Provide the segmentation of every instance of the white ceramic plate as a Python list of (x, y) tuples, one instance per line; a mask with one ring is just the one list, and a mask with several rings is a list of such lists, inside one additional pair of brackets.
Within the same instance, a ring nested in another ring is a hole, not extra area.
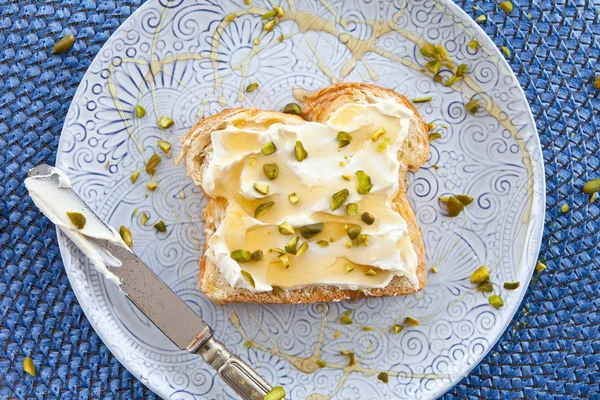
[[(540, 146), (531, 113), (519, 85), (500, 52), (470, 18), (450, 2), (361, 0), (345, 1), (280, 0), (287, 16), (272, 33), (264, 35), (260, 15), (276, 5), (264, 0), (251, 0), (257, 9), (246, 6), (242, 0), (162, 2), (150, 0), (134, 13), (105, 44), (85, 75), (73, 101), (63, 129), (57, 163), (72, 179), (74, 186), (100, 216), (114, 226), (126, 225), (133, 231), (134, 251), (214, 328), (217, 336), (273, 383), (285, 386), (291, 399), (352, 398), (431, 398), (441, 394), (465, 376), (484, 356), (507, 327), (524, 294), (538, 254), (544, 219), (544, 177)], [(256, 107), (275, 110), (294, 100), (293, 95), (327, 86), (334, 80), (374, 82), (410, 97), (432, 96), (432, 102), (416, 105), (427, 122), (436, 122), (443, 138), (432, 142), (430, 162), (410, 177), (409, 193), (426, 245), (428, 268), (437, 266), (438, 274), (429, 273), (429, 284), (420, 295), (396, 298), (377, 298), (324, 305), (259, 305), (215, 306), (197, 290), (198, 261), (204, 238), (200, 213), (206, 201), (182, 169), (166, 158), (158, 168), (159, 189), (147, 196), (145, 173), (132, 185), (130, 175), (144, 166), (160, 137), (173, 143), (172, 154), (179, 153), (179, 138), (201, 117), (213, 114), (225, 107)], [(234, 396), (198, 358), (176, 349), (110, 283), (102, 279), (73, 245), (60, 237), (61, 250), (70, 281), (84, 311), (107, 346), (128, 369), (161, 397), (181, 399), (222, 399)], [(416, 46), (422, 40), (443, 44), (456, 64), (468, 65), (467, 78), (452, 88), (436, 83), (422, 71), (426, 62)], [(467, 278), (481, 264), (490, 266), (495, 293), (503, 297), (505, 306), (498, 310), (488, 305), (487, 295), (476, 291)], [(445, 216), (437, 197), (451, 193), (467, 193), (476, 199), (457, 219)], [(422, 322), (395, 335), (389, 329), (394, 320), (401, 322), (408, 315)], [(471, 115), (465, 109), (464, 104), (475, 96), (488, 108)], [(174, 118), (175, 126), (159, 131), (156, 119), (163, 114)], [(347, 357), (339, 355), (341, 347), (355, 352), (359, 364), (349, 369)], [(341, 325), (338, 317), (351, 309), (355, 325)], [(133, 116), (134, 105), (142, 104), (149, 113), (141, 120)], [(521, 281), (520, 289), (508, 292), (501, 286), (504, 281)], [(159, 219), (166, 221), (167, 233), (157, 233), (151, 225)], [(239, 316), (247, 339), (230, 321), (233, 312)], [(260, 84), (259, 89), (247, 95), (243, 89), (252, 81)], [(376, 378), (380, 371), (388, 371), (390, 383), (384, 384)], [(466, 46), (474, 38), (483, 46), (475, 51)], [(146, 227), (139, 222), (142, 211), (151, 217)], [(320, 358), (330, 365), (318, 370), (315, 361)], [(231, 12), (238, 15), (230, 24), (223, 20)], [(253, 46), (253, 38), (260, 38), (260, 45)], [(254, 347), (243, 346), (249, 337)], [(361, 330), (366, 324), (375, 330)]]

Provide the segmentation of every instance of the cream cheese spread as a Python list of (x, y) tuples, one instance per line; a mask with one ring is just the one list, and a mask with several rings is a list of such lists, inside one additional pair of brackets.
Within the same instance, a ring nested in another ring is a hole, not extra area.
[[(262, 118), (260, 113), (249, 123), (233, 123), (221, 130), (213, 131), (211, 137), (213, 149), (208, 156), (208, 163), (203, 175), (202, 187), (211, 197), (227, 200), (226, 216), (208, 242), (207, 257), (219, 267), (222, 274), (232, 287), (247, 289), (254, 292), (271, 291), (275, 285), (286, 290), (313, 285), (333, 285), (341, 289), (362, 290), (386, 287), (395, 276), (404, 276), (418, 288), (417, 269), (418, 260), (408, 232), (406, 221), (391, 207), (399, 189), (399, 152), (407, 136), (413, 111), (391, 99), (384, 99), (371, 104), (346, 104), (331, 115), (327, 123), (303, 122), (289, 124)], [(285, 222), (293, 226), (301, 244), (307, 241), (309, 249), (297, 257), (289, 253), (289, 267), (278, 258), (279, 252), (294, 236), (280, 234), (277, 226)], [(230, 254), (236, 250), (254, 251), (261, 249), (265, 257), (255, 262), (237, 262)], [(346, 234), (347, 226), (357, 226), (369, 237), (367, 245), (357, 245)], [(364, 171), (371, 179), (372, 188), (368, 194), (358, 194), (356, 171)], [(304, 239), (299, 232), (303, 225), (324, 222), (324, 229), (312, 238)], [(341, 207), (331, 212), (331, 196), (346, 188), (350, 195)], [(274, 164), (280, 169), (275, 180), (269, 180), (263, 169), (264, 164)], [(301, 142), (309, 156), (298, 162), (294, 151), (297, 141)], [(255, 208), (267, 202), (275, 202), (268, 212), (255, 219)], [(348, 132), (353, 140), (347, 145), (339, 148), (338, 132)], [(278, 149), (273, 153), (265, 156), (260, 150), (272, 141)], [(347, 203), (357, 203), (359, 215), (348, 215)], [(371, 226), (360, 219), (365, 211), (376, 217)], [(261, 194), (255, 189), (254, 184), (269, 185), (268, 194)], [(382, 128), (386, 131), (376, 140), (372, 140), (373, 133)], [(287, 197), (294, 192), (300, 200), (293, 205)], [(252, 275), (254, 287), (242, 272)], [(350, 265), (355, 268), (348, 273), (346, 265)]]

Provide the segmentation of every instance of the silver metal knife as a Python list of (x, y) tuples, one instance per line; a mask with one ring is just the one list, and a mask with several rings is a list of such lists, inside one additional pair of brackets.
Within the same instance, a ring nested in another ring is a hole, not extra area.
[[(262, 400), (271, 389), (271, 385), (247, 364), (228, 350), (223, 343), (214, 338), (212, 329), (147, 266), (133, 252), (104, 240), (95, 240), (123, 264), (119, 267), (108, 267), (121, 281), (120, 289), (126, 294), (128, 299), (160, 330), (179, 348), (201, 356), (205, 362), (215, 369), (220, 377), (244, 400)], [(52, 171), (48, 165), (43, 164), (34, 168), (29, 172), (28, 177), (49, 175)], [(71, 187), (60, 190), (71, 190), (85, 205), (85, 203)]]

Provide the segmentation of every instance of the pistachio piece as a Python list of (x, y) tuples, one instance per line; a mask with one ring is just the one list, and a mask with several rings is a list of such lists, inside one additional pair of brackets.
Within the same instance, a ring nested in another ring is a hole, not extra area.
[(434, 122), (430, 122), (432, 123), (428, 123), (427, 126), (429, 132), (436, 128), (437, 126), (438, 125)]
[(298, 257), (308, 250), (309, 245), (307, 242), (303, 242), (298, 249), (296, 253), (296, 257)]
[(308, 157), (308, 153), (307, 152), (300, 141), (296, 141), (295, 148), (295, 153), (296, 159), (300, 162), (301, 162)]
[[(344, 314), (340, 319), (340, 321), (344, 324), (348, 325), (352, 324), (352, 317), (351, 319), (350, 315)], [(343, 354), (341, 355), (345, 355), (347, 354)]]
[(536, 264), (535, 269), (536, 273), (540, 273), (548, 267), (545, 264), (538, 260), (538, 262)]
[(66, 213), (72, 224), (79, 230), (83, 229), (86, 223), (86, 219), (84, 215), (82, 213), (73, 211), (67, 211)]
[(278, 226), (279, 233), (280, 233), (283, 235), (293, 235), (294, 233), (294, 229), (292, 225), (287, 222), (284, 222)]
[(354, 270), (355, 268), (355, 266), (353, 264), (347, 263), (345, 265), (345, 273), (348, 274)]
[(146, 184), (147, 189), (150, 191), (154, 191), (158, 186), (159, 185), (155, 182), (150, 182)]
[(294, 115), (300, 115), (301, 113), (301, 106), (295, 103), (287, 103), (282, 110), (283, 113)]
[(324, 223), (322, 222), (318, 222), (320, 223), (315, 223), (303, 226), (300, 231), (301, 234), (303, 238), (308, 239), (312, 238), (318, 234), (322, 231), (324, 227)]
[(174, 124), (174, 120), (164, 115), (159, 118), (158, 123), (159, 128), (163, 129), (167, 129), (173, 126)]
[(370, 269), (364, 274), (367, 276), (376, 276), (378, 275), (377, 272), (372, 269)]
[(244, 347), (247, 348), (251, 348), (253, 346), (253, 342), (251, 341), (247, 341), (244, 343)]
[(251, 257), (251, 261), (253, 262), (257, 262), (263, 259), (264, 255), (262, 250), (259, 249), (252, 252)]
[(288, 198), (289, 202), (293, 205), (295, 205), (299, 200), (299, 198), (295, 192), (294, 192), (290, 194), (289, 193)]
[(567, 213), (569, 210), (569, 205), (570, 204), (566, 203), (562, 205), (561, 210), (563, 213)]
[(509, 49), (505, 46), (501, 46), (502, 53), (503, 52), (506, 56), (507, 57), (511, 57), (511, 53)]
[(283, 34), (279, 36), (278, 39), (279, 42), (283, 42), (285, 38)]
[(133, 245), (133, 241), (131, 233), (128, 228), (122, 225), (119, 230), (120, 235), (123, 241), (127, 246), (131, 248)]
[(278, 257), (278, 258), (282, 263), (285, 269), (289, 268), (289, 258), (287, 254), (280, 254)]
[(387, 149), (388, 144), (390, 141), (390, 139), (389, 138), (385, 138), (382, 143), (379, 144), (377, 148), (377, 151), (380, 152), (385, 152)]
[(240, 272), (245, 279), (250, 285), (251, 287), (255, 288), (255, 282), (251, 274), (248, 272), (244, 270), (241, 270)]
[(331, 211), (335, 211), (338, 208), (347, 200), (349, 196), (349, 193), (348, 189), (344, 189), (340, 191), (335, 193), (332, 197), (331, 202)]
[(329, 242), (325, 240), (321, 240), (317, 241), (317, 244), (321, 247), (327, 247), (329, 246)]
[(140, 118), (144, 117), (146, 115), (146, 111), (145, 108), (138, 104), (138, 105), (135, 106), (135, 109), (137, 117)]
[(225, 22), (231, 22), (236, 18), (236, 14), (235, 13), (231, 13), (229, 14), (224, 18)]
[(341, 148), (347, 146), (352, 140), (352, 138), (350, 134), (346, 132), (342, 131), (339, 131), (336, 138), (338, 141), (338, 148)]
[(325, 368), (327, 365), (327, 363), (322, 360), (320, 360), (320, 359), (316, 361), (317, 365), (321, 368)]
[(477, 50), (480, 46), (480, 44), (475, 38), (468, 43), (468, 47), (473, 50)]
[(373, 142), (377, 142), (377, 141), (380, 137), (386, 133), (386, 130), (383, 128), (381, 128), (377, 130), (371, 135), (371, 139)]
[(269, 19), (275, 17), (276, 13), (274, 10), (271, 10), (262, 15), (261, 19), (264, 20)]
[(429, 141), (430, 142), (431, 142), (438, 139), (442, 138), (442, 134), (438, 133), (430, 133), (428, 137)]
[(141, 218), (141, 224), (144, 225), (145, 225), (148, 220), (148, 217), (146, 213), (142, 213)]
[(150, 174), (154, 174), (156, 166), (161, 162), (161, 157), (156, 153), (154, 153), (148, 161), (145, 168), (146, 172)]
[(158, 146), (164, 153), (168, 153), (170, 150), (172, 146), (170, 142), (162, 140), (159, 140), (157, 144), (158, 144)]
[(346, 228), (346, 232), (349, 238), (352, 240), (356, 239), (361, 232), (361, 228), (362, 227), (354, 225), (356, 226), (350, 226)]
[(291, 254), (296, 255), (297, 251), (297, 246), (299, 239), (299, 237), (298, 236), (294, 236), (286, 245), (285, 247), (285, 251)]
[(415, 319), (411, 317), (407, 317), (404, 322), (405, 325), (418, 326), (420, 325), (418, 320)]
[(267, 32), (272, 32), (275, 27), (277, 23), (277, 20), (274, 19), (267, 22), (263, 25), (263, 29)]
[(454, 196), (450, 196), (447, 203), (448, 212), (448, 216), (452, 217), (456, 217), (457, 216), (463, 211), (464, 207), (464, 205)]
[(140, 208), (135, 208), (133, 212), (133, 216), (136, 217), (137, 217), (137, 216), (139, 209)]
[(258, 159), (254, 157), (250, 157), (248, 163), (249, 161), (249, 165), (253, 167), (257, 164)]
[(504, 304), (500, 296), (496, 295), (493, 295), (488, 298), (489, 303), (496, 308), (501, 308)]
[(466, 206), (472, 203), (474, 199), (474, 198), (464, 194), (458, 194), (454, 196), (465, 206)]
[(587, 194), (592, 194), (597, 192), (600, 191), (600, 178), (595, 178), (585, 183), (583, 187), (583, 192)]
[(350, 181), (352, 179), (351, 175), (349, 175), (343, 174), (345, 175), (341, 175), (342, 179), (347, 180), (345, 181)]
[[(250, 93), (257, 89), (259, 87), (258, 83), (254, 82), (255, 83), (251, 83), (247, 86), (245, 91), (248, 93)], [(255, 39), (255, 40), (255, 44), (259, 44), (261, 42), (257, 43), (256, 42), (257, 41), (259, 40), (257, 39)]]
[(368, 225), (372, 225), (374, 223), (375, 219), (373, 215), (367, 212), (364, 212), (361, 216), (361, 220), (364, 222)]
[(358, 215), (358, 204), (356, 203), (351, 203), (347, 204), (347, 213), (348, 215), (353, 216)]
[(515, 290), (520, 286), (520, 282), (504, 282), (503, 287), (508, 290)]
[(371, 183), (371, 179), (369, 175), (367, 175), (364, 171), (360, 170), (358, 170), (355, 174), (357, 178), (357, 192), (360, 194), (368, 194), (373, 186)]
[(254, 45), (258, 46), (259, 44), (260, 46), (260, 39), (256, 38), (254, 38), (253, 41)]
[(595, 79), (593, 84), (594, 88), (600, 90), (600, 75), (598, 75)]
[(344, 245), (349, 249), (352, 248), (352, 243), (351, 241), (347, 241), (345, 243), (344, 241)]
[(283, 292), (283, 289), (281, 287), (277, 286), (272, 286), (272, 291), (273, 295), (278, 296)]
[(263, 167), (263, 171), (265, 175), (269, 180), (273, 180), (277, 178), (279, 173), (279, 168), (276, 164), (272, 163), (274, 164), (264, 164)]
[(455, 75), (455, 76), (463, 78), (466, 73), (468, 68), (466, 64), (460, 64), (457, 68)]
[(435, 49), (433, 45), (429, 43), (426, 43), (424, 46), (420, 47), (420, 52), (423, 56), (427, 58), (431, 58), (434, 57), (435, 51)]
[(239, 249), (230, 253), (231, 258), (239, 263), (243, 263), (250, 262), (252, 258), (252, 254), (249, 251), (245, 250)]
[(263, 400), (279, 400), (283, 399), (286, 395), (286, 393), (283, 387), (281, 386), (276, 386), (270, 390), (265, 396)]
[(25, 357), (23, 361), (22, 368), (23, 366), (23, 371), (32, 376), (35, 376), (36, 373), (35, 366), (32, 359), (29, 357)]
[(441, 67), (441, 62), (437, 60), (432, 60), (426, 63), (426, 67), (429, 71), (435, 75), (438, 74), (439, 71)]
[(131, 183), (134, 184), (137, 180), (139, 176), (140, 172), (141, 171), (137, 170), (131, 175)]
[(58, 54), (62, 54), (67, 52), (72, 48), (73, 44), (74, 44), (75, 38), (72, 34), (67, 34), (58, 41), (53, 47), (53, 53)]
[(283, 17), (285, 14), (284, 10), (281, 6), (277, 6), (273, 8), (273, 10), (278, 17)]
[(451, 77), (445, 82), (444, 81), (444, 86), (449, 87), (453, 85), (458, 81), (461, 79), (461, 78), (455, 75)]
[(263, 147), (262, 147), (261, 151), (264, 156), (267, 156), (276, 152), (278, 148), (277, 147), (274, 142), (269, 142)]
[(487, 20), (487, 18), (485, 14), (483, 14), (476, 18), (476, 22), (483, 22)]
[(425, 97), (415, 98), (411, 101), (414, 103), (424, 103), (428, 102), (432, 100), (432, 96), (427, 96)]
[(437, 267), (434, 266), (430, 269), (432, 273), (437, 273), (438, 271)]
[(488, 293), (494, 292), (493, 291), (493, 284), (490, 282), (483, 282), (477, 286), (477, 291)]
[(167, 231), (166, 226), (163, 220), (161, 220), (159, 221), (152, 226), (159, 232), (163, 233)]
[(395, 334), (399, 334), (403, 329), (403, 326), (398, 324), (394, 324), (393, 327), (394, 332)]
[(268, 195), (269, 193), (270, 187), (268, 184), (254, 183), (253, 187), (258, 193), (264, 195)]
[(378, 380), (382, 381), (382, 382), (387, 384), (389, 382), (389, 378), (387, 373), (385, 372), (380, 372), (377, 377), (378, 379)]
[(254, 213), (255, 218), (259, 218), (269, 211), (274, 205), (275, 203), (272, 201), (265, 203), (259, 205), (255, 210), (255, 215)]
[(357, 248), (358, 247), (361, 245), (369, 246), (368, 245), (369, 237), (371, 237), (367, 234), (360, 233), (355, 242)]
[(449, 61), (450, 61), (450, 58), (449, 54), (445, 48), (440, 44), (436, 44), (435, 49), (436, 54), (440, 56), (442, 60)]
[(479, 268), (474, 271), (470, 277), (470, 281), (475, 284), (480, 284), (489, 281), (489, 277), (490, 279), (488, 268), (485, 266), (480, 266)]
[(337, 339), (341, 336), (341, 331), (337, 330), (336, 330), (333, 335), (334, 338)]

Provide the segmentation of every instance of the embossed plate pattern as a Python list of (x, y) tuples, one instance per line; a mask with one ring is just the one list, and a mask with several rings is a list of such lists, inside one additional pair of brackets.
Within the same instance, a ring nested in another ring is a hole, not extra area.
[[(524, 294), (538, 254), (544, 218), (544, 178), (540, 146), (532, 116), (519, 85), (497, 48), (462, 10), (447, 1), (282, 1), (286, 13), (272, 33), (264, 34), (260, 17), (276, 3), (253, 1), (250, 7), (240, 0), (227, 1), (149, 1), (121, 26), (99, 53), (83, 79), (70, 108), (61, 137), (57, 164), (70, 175), (74, 186), (102, 218), (114, 226), (127, 225), (134, 236), (134, 251), (214, 328), (218, 337), (260, 371), (269, 381), (285, 386), (291, 398), (434, 398), (455, 384), (481, 360), (509, 323)], [(416, 105), (426, 121), (436, 123), (442, 138), (433, 142), (430, 160), (418, 173), (410, 175), (410, 195), (425, 242), (429, 268), (436, 266), (438, 273), (429, 273), (429, 286), (418, 296), (371, 299), (331, 304), (270, 306), (253, 305), (215, 306), (197, 290), (198, 258), (203, 245), (201, 211), (206, 202), (201, 193), (166, 155), (157, 169), (158, 190), (147, 192), (144, 166), (160, 139), (173, 142), (172, 155), (179, 153), (178, 138), (200, 118), (229, 107), (256, 107), (276, 110), (303, 92), (325, 87), (335, 80), (372, 82), (411, 97), (432, 96), (432, 102)], [(129, 370), (162, 397), (179, 399), (232, 398), (232, 394), (198, 358), (178, 350), (130, 305), (116, 288), (102, 279), (73, 245), (60, 236), (61, 251), (70, 281), (84, 311), (108, 347)], [(468, 76), (452, 88), (435, 83), (423, 68), (426, 61), (417, 49), (425, 41), (444, 44), (455, 64), (467, 63)], [(495, 294), (501, 294), (505, 304), (499, 311), (488, 304), (487, 295), (476, 291), (468, 280), (470, 273), (482, 263), (490, 267)], [(476, 199), (458, 218), (445, 217), (437, 197), (451, 193), (467, 193)], [(407, 315), (420, 320), (420, 327), (407, 327), (397, 336), (389, 331), (393, 321), (402, 322)], [(174, 118), (175, 126), (165, 130), (158, 129), (157, 120), (162, 114)], [(463, 105), (474, 97), (485, 106), (472, 116)], [(347, 368), (348, 358), (338, 354), (341, 348), (355, 352), (358, 364)], [(339, 316), (350, 309), (355, 323), (350, 326), (339, 324)], [(519, 289), (510, 292), (501, 287), (504, 281), (521, 281)], [(132, 115), (136, 104), (143, 105), (148, 112), (141, 120)], [(152, 225), (162, 218), (167, 226), (167, 233), (157, 233)], [(246, 95), (244, 88), (251, 82), (259, 83), (259, 89)], [(375, 377), (383, 370), (390, 375), (386, 385)], [(466, 44), (477, 38), (482, 47), (473, 51)], [(134, 185), (129, 177), (137, 169), (143, 171)], [(328, 362), (327, 368), (317, 368), (318, 358)], [(143, 212), (150, 218), (145, 226), (139, 221)], [(242, 329), (231, 322), (238, 315)], [(235, 12), (233, 22), (224, 18)], [(253, 347), (243, 346), (250, 339)]]

